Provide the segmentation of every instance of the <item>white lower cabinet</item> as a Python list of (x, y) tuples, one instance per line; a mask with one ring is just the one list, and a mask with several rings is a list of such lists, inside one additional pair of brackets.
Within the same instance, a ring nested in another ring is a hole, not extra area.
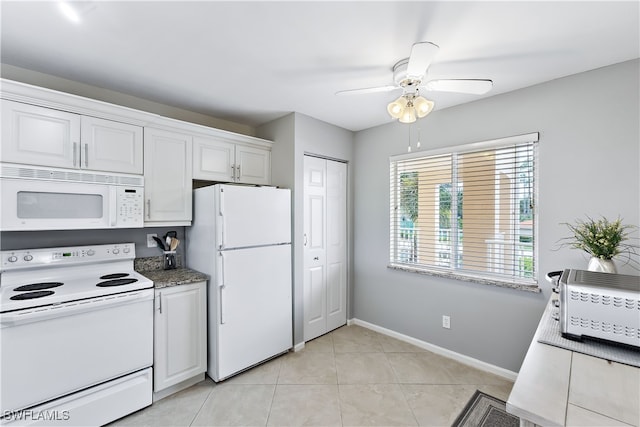
[(196, 282), (198, 283), (155, 289), (154, 339), (154, 392), (160, 391), (205, 372), (207, 367), (206, 302), (206, 282)]

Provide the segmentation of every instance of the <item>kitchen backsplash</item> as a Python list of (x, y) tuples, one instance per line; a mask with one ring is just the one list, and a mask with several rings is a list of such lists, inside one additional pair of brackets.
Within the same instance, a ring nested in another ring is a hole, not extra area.
[(185, 245), (185, 227), (153, 227), (151, 228), (92, 230), (66, 230), (44, 231), (9, 231), (0, 233), (0, 250), (26, 249), (68, 246), (78, 246), (98, 244), (121, 243), (135, 242), (136, 258), (161, 256), (162, 252), (157, 247), (147, 248), (147, 234), (157, 234), (160, 239), (169, 231), (173, 230), (177, 232), (177, 238), (182, 242), (176, 251), (180, 255), (184, 253)]

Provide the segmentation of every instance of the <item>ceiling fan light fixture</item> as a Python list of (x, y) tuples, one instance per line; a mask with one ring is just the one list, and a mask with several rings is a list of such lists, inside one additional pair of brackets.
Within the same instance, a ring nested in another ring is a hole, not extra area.
[(410, 100), (402, 113), (402, 116), (398, 119), (402, 123), (411, 123), (415, 122), (417, 118), (416, 115), (416, 110), (413, 105), (413, 104)]
[(413, 104), (416, 110), (417, 116), (420, 118), (424, 117), (432, 111), (434, 107), (434, 102), (427, 99), (421, 96), (417, 96), (413, 101)]
[(413, 123), (419, 118), (424, 117), (432, 111), (434, 107), (434, 102), (413, 93), (409, 94), (406, 93), (394, 101), (388, 104), (387, 110), (391, 117), (398, 120), (402, 123)]
[(389, 114), (394, 118), (398, 119), (402, 116), (403, 112), (407, 105), (408, 101), (403, 95), (394, 101), (388, 104), (387, 109)]

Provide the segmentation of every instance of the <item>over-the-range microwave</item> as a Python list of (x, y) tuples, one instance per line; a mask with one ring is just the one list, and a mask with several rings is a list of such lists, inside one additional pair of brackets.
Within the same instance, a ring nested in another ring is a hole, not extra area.
[(5, 163), (0, 163), (0, 195), (1, 199), (0, 218), (0, 231), (7, 231), (93, 229), (124, 228), (143, 228), (144, 210), (144, 198), (143, 194), (144, 176), (115, 173), (106, 173), (83, 170), (65, 169)]

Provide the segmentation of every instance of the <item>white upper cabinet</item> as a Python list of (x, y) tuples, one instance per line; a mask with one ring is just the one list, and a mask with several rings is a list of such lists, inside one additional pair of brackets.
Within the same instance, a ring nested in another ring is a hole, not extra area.
[(82, 116), (81, 123), (81, 133), (82, 145), (81, 158), (83, 162), (81, 166), (88, 169), (136, 174), (143, 174), (143, 127), (91, 117)]
[(271, 183), (271, 171), (270, 167), (271, 161), (270, 156), (271, 154), (270, 150), (239, 145), (236, 148), (236, 174), (237, 178), (236, 182), (251, 184), (268, 185)]
[(67, 168), (78, 168), (111, 172), (143, 174), (143, 127), (76, 114), (49, 108), (6, 100), (2, 100), (2, 161), (16, 163)]
[(177, 132), (145, 127), (144, 132), (144, 162), (145, 226), (178, 225), (190, 225), (192, 217), (192, 136)]
[(65, 112), (6, 100), (2, 100), (2, 128), (1, 161), (57, 167), (72, 168), (78, 167), (78, 153), (80, 142), (80, 115)]
[(235, 144), (208, 138), (194, 137), (193, 160), (193, 179), (226, 182), (231, 182), (235, 181)]
[(271, 181), (270, 158), (270, 147), (260, 147), (199, 136), (194, 138), (193, 163), (193, 179), (221, 182), (233, 182), (249, 184), (269, 185)]

